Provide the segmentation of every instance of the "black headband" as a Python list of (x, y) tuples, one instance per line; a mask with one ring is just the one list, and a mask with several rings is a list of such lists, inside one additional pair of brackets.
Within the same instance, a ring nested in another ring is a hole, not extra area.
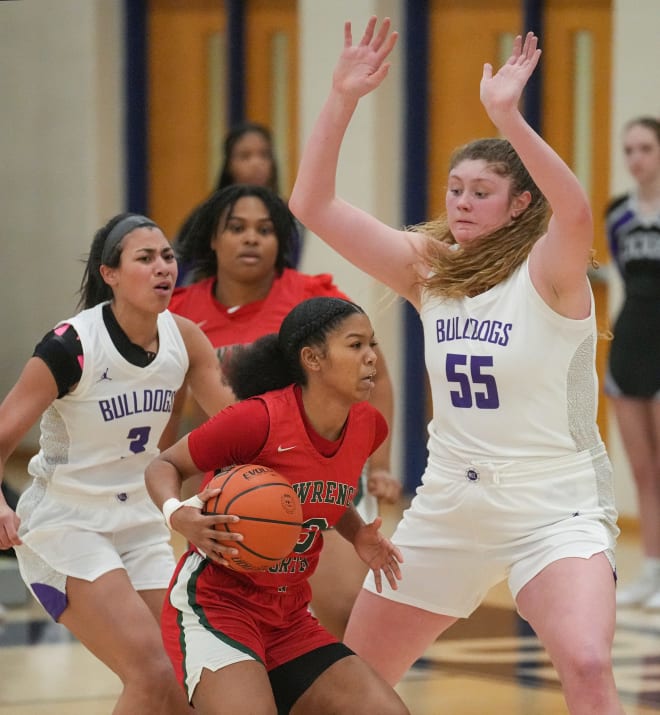
[(157, 227), (157, 225), (150, 219), (142, 215), (131, 214), (118, 222), (110, 231), (104, 243), (101, 258), (101, 263), (106, 264), (115, 248), (122, 239), (126, 235), (136, 228), (143, 227)]

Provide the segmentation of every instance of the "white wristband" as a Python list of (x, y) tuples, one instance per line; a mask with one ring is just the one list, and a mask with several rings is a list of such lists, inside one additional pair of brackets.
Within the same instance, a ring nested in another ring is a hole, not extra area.
[(182, 501), (174, 497), (170, 497), (164, 502), (162, 506), (162, 512), (164, 516), (168, 528), (172, 529), (171, 521), (171, 517), (174, 512), (178, 509), (184, 505)]
[(171, 521), (171, 517), (173, 513), (181, 507), (186, 506), (193, 507), (201, 510), (205, 504), (199, 497), (197, 494), (196, 494), (183, 501), (173, 497), (169, 498), (163, 503), (162, 510), (167, 526), (172, 530)]

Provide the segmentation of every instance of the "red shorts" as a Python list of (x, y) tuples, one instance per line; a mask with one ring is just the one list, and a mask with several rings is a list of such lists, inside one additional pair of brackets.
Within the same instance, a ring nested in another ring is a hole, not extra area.
[(212, 671), (243, 660), (258, 660), (269, 671), (313, 650), (337, 641), (308, 610), (312, 591), (307, 582), (283, 589), (268, 589), (252, 584), (249, 579), (211, 562), (194, 552), (189, 552), (182, 557), (173, 577), (163, 609), (162, 626), (164, 644), (190, 699), (204, 667)]

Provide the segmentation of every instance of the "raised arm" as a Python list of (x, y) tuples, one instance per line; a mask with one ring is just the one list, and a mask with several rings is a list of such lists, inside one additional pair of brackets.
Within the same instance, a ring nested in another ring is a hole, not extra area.
[(343, 49), (333, 75), (332, 87), (316, 122), (303, 153), (296, 180), (289, 202), (290, 208), (306, 227), (315, 233), (352, 263), (416, 304), (418, 295), (416, 264), (419, 260), (417, 247), (423, 238), (419, 235), (400, 231), (386, 225), (367, 213), (345, 202), (336, 195), (335, 180), (342, 140), (360, 98), (378, 87), (386, 76), (390, 65), (386, 60), (397, 40), (397, 32), (390, 32), (390, 19), (385, 19), (376, 33), (376, 17), (371, 17), (359, 45), (353, 45), (350, 22), (345, 24)]
[(554, 150), (530, 127), (521, 114), (518, 107), (522, 91), (537, 65), (541, 52), (537, 47), (537, 37), (531, 32), (523, 39), (520, 35), (516, 38), (511, 56), (495, 75), (490, 64), (485, 64), (480, 89), (481, 102), (493, 123), (514, 148), (537, 185), (549, 202), (552, 212), (547, 234), (536, 243), (530, 258), (530, 270), (534, 284), (544, 299), (557, 311), (574, 318), (584, 317), (588, 314), (590, 303), (586, 273), (593, 237), (593, 222), (588, 198), (574, 173)]

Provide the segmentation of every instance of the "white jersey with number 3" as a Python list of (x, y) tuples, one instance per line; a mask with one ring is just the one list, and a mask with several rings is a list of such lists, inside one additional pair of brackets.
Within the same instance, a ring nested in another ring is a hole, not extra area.
[(29, 471), (33, 477), (49, 480), (56, 487), (92, 495), (114, 495), (131, 492), (144, 487), (144, 468), (158, 453), (157, 443), (169, 419), (175, 394), (183, 382), (188, 368), (188, 356), (183, 339), (172, 315), (166, 310), (158, 316), (159, 349), (156, 357), (148, 366), (140, 367), (129, 363), (117, 350), (104, 324), (101, 303), (64, 322), (73, 325), (80, 339), (84, 358), (81, 378), (77, 386), (65, 396), (55, 400), (42, 416), (40, 451), (30, 462)]
[(553, 311), (533, 287), (526, 261), (505, 281), (474, 298), (448, 299), (424, 295), (420, 313), (424, 329), (426, 362), (432, 389), (434, 419), (429, 426), (429, 454), (443, 459), (474, 460), (535, 460), (562, 456), (590, 449), (601, 443), (596, 424), (598, 386), (594, 360), (597, 336), (592, 296), (590, 316), (579, 320), (566, 318)]

